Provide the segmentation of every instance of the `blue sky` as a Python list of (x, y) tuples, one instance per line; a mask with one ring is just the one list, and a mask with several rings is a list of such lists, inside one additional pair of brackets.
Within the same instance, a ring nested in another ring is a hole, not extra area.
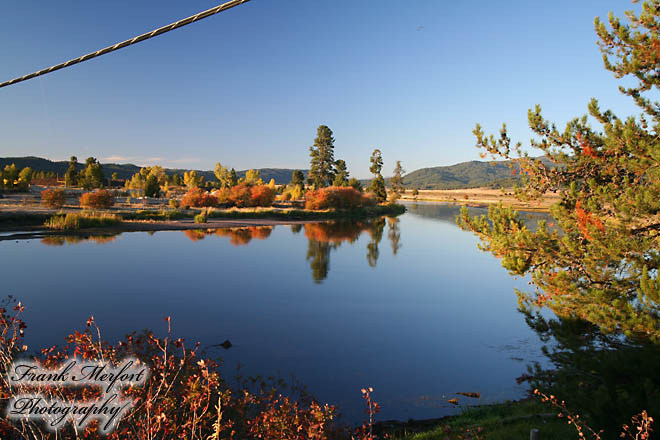
[[(493, 133), (506, 121), (515, 140), (528, 141), (527, 109), (541, 103), (545, 116), (561, 125), (584, 112), (591, 96), (621, 115), (636, 114), (636, 108), (616, 90), (619, 81), (603, 68), (592, 19), (641, 7), (628, 0), (533, 1), (351, 0), (254, 0), (231, 10), (145, 42), (33, 80), (0, 89), (0, 156), (36, 155), (56, 159), (98, 157), (101, 161), (211, 170), (217, 161), (238, 169), (268, 167), (308, 168), (309, 150), (319, 124), (329, 125), (335, 135), (335, 157), (345, 159), (353, 176), (368, 177), (369, 156), (375, 147), (382, 150), (387, 175), (399, 159), (407, 170), (480, 159), (472, 133), (476, 121)], [(153, 0), (100, 2), (60, 1), (9, 1), (0, 3), (0, 81), (8, 80), (115, 43), (221, 3), (207, 0)]]

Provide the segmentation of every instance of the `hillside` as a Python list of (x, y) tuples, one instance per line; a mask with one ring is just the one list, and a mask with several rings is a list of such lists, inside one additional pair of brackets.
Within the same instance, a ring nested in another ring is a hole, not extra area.
[[(68, 161), (52, 161), (47, 159), (31, 156), (26, 157), (12, 157), (0, 158), (0, 169), (8, 165), (14, 164), (20, 169), (28, 166), (37, 171), (41, 171), (56, 172), (59, 176), (63, 176), (69, 165)], [(138, 173), (141, 167), (131, 164), (125, 164), (103, 163), (102, 167), (105, 177), (109, 178), (115, 171), (118, 175), (119, 179), (130, 179), (133, 174)], [(268, 183), (272, 177), (277, 184), (286, 184), (290, 182), (294, 169), (263, 168), (259, 170), (263, 181)], [(216, 180), (213, 171), (196, 170), (200, 175), (204, 176), (205, 180)], [(181, 169), (170, 169), (166, 168), (166, 173), (170, 175), (177, 173), (182, 177), (184, 172), (189, 170)], [(245, 176), (246, 170), (236, 171), (239, 178)], [(84, 159), (78, 159), (83, 161), (77, 165), (80, 171), (84, 168)], [(307, 170), (302, 170), (305, 175), (307, 175)]]
[(407, 188), (429, 189), (454, 189), (480, 187), (492, 185), (511, 185), (518, 181), (518, 177), (512, 176), (511, 170), (506, 162), (470, 161), (448, 166), (443, 166), (418, 169), (404, 176), (403, 180), (404, 184)]

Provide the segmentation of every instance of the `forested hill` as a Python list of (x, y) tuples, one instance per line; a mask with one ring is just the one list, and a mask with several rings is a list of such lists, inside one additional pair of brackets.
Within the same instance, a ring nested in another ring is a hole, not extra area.
[[(442, 166), (418, 169), (404, 176), (403, 181), (406, 188), (430, 189), (457, 189), (490, 186), (511, 186), (520, 180), (517, 174), (513, 176), (508, 161), (493, 162), (489, 161), (470, 161), (448, 166)], [(542, 157), (540, 159), (547, 165), (551, 164)]]
[[(37, 171), (41, 171), (56, 172), (59, 176), (63, 176), (69, 165), (69, 161), (53, 161), (37, 157), (30, 156), (26, 157), (12, 157), (0, 158), (0, 169), (8, 165), (14, 164), (20, 169), (28, 166)], [(141, 167), (131, 164), (124, 164), (102, 163), (102, 169), (106, 178), (109, 178), (115, 171), (118, 175), (119, 179), (130, 179), (133, 174), (138, 173)], [(269, 182), (272, 177), (277, 184), (286, 184), (290, 182), (294, 169), (263, 168), (259, 169), (261, 177), (265, 183)], [(205, 180), (216, 180), (213, 171), (204, 171), (196, 170), (198, 174), (204, 176)], [(165, 168), (166, 173), (171, 175), (177, 173), (182, 177), (184, 172), (189, 170), (181, 169), (169, 169)], [(85, 158), (79, 158), (78, 169), (81, 170), (84, 168)], [(236, 171), (239, 178), (245, 175), (246, 170)], [(302, 170), (305, 175), (307, 175), (307, 170)]]

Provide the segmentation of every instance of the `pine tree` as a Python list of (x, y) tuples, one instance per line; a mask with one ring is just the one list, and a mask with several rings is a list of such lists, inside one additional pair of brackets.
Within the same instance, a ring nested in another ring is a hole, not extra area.
[(580, 318), (598, 326), (600, 330), (660, 342), (660, 251), (660, 105), (643, 96), (645, 92), (659, 92), (660, 1), (645, 2), (639, 17), (631, 13), (631, 24), (624, 24), (610, 14), (608, 27), (596, 18), (595, 24), (606, 66), (618, 79), (630, 75), (637, 85), (620, 90), (633, 99), (643, 113), (640, 117), (618, 118), (610, 111), (602, 111), (594, 98), (588, 106), (589, 113), (604, 131), (597, 131), (590, 126), (586, 115), (568, 122), (563, 132), (542, 117), (539, 105), (528, 113), (529, 125), (539, 140), (531, 145), (542, 150), (550, 165), (521, 153), (519, 144), (513, 147), (504, 125), (498, 138), (485, 136), (479, 124), (475, 130), (477, 145), (493, 155), (514, 160), (525, 180), (515, 194), (522, 200), (533, 199), (552, 191), (557, 191), (561, 199), (551, 207), (553, 223), (540, 222), (537, 229), (529, 229), (513, 210), (502, 206), (491, 207), (488, 217), (470, 217), (464, 208), (459, 224), (479, 234), (487, 250), (502, 259), (502, 265), (515, 275), (530, 275), (536, 287), (535, 293), (519, 293), (522, 307), (530, 311), (536, 306), (547, 305), (560, 317)]
[(401, 195), (405, 190), (403, 183), (403, 175), (405, 171), (402, 167), (400, 161), (397, 161), (395, 169), (394, 169), (392, 178), (390, 180), (390, 185), (392, 194), (391, 201), (393, 202), (399, 199)]
[(291, 180), (290, 183), (291, 186), (298, 186), (303, 187), (304, 185), (304, 175), (302, 171), (298, 170), (294, 170), (292, 174)]
[(93, 157), (89, 157), (86, 161), (86, 166), (79, 180), (81, 185), (86, 189), (100, 188), (103, 187), (104, 179), (104, 175), (100, 164), (97, 159)]
[(370, 171), (375, 176), (370, 185), (369, 190), (374, 194), (378, 204), (387, 201), (387, 196), (384, 179), (381, 173), (383, 163), (381, 151), (378, 148), (373, 151), (370, 161), (371, 161)]
[(72, 156), (70, 159), (69, 166), (65, 174), (65, 185), (68, 187), (77, 185), (78, 181), (78, 175), (77, 166), (78, 162), (76, 156)]
[(333, 181), (333, 186), (348, 186), (349, 178), (349, 173), (346, 164), (344, 160), (339, 159), (335, 162), (335, 166), (336, 172), (335, 177)]
[(317, 128), (317, 136), (312, 147), (310, 147), (310, 169), (308, 178), (308, 182), (317, 188), (324, 187), (331, 185), (334, 179), (335, 172), (334, 149), (334, 141), (333, 134), (329, 127), (322, 125)]

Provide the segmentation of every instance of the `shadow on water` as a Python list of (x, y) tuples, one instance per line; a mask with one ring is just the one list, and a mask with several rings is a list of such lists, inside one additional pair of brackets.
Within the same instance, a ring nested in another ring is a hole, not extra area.
[(603, 439), (618, 439), (623, 424), (630, 424), (631, 417), (646, 409), (651, 416), (660, 415), (660, 375), (657, 370), (660, 365), (660, 346), (649, 342), (631, 340), (618, 333), (604, 334), (595, 326), (580, 319), (562, 318), (547, 318), (538, 314), (524, 313), (526, 321), (544, 343), (543, 352), (551, 366), (544, 368), (537, 362), (530, 365), (527, 373), (518, 380), (527, 383), (534, 389), (538, 389), (547, 394), (552, 394), (565, 401), (569, 410), (582, 416), (595, 431), (604, 430)]

